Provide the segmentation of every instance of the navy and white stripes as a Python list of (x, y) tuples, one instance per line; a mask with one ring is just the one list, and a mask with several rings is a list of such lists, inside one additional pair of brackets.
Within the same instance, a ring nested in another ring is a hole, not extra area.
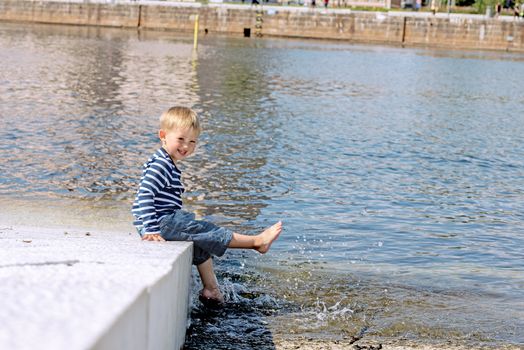
[(143, 173), (140, 182), (140, 186), (132, 208), (132, 212), (135, 218), (133, 224), (137, 227), (144, 227), (143, 234), (160, 234), (159, 220), (166, 215), (174, 213), (177, 210), (182, 208), (182, 203), (181, 194), (185, 191), (180, 180), (181, 173), (164, 149), (160, 148), (144, 165)]

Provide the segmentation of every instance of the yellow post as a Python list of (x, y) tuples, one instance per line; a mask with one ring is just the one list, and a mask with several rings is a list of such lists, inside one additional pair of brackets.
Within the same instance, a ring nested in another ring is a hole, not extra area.
[(198, 33), (199, 21), (199, 17), (198, 13), (195, 17), (194, 35), (194, 50), (198, 49), (197, 48), (198, 40)]

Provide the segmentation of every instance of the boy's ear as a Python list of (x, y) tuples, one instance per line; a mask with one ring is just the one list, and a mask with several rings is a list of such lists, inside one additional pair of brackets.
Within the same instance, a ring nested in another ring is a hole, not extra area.
[(166, 137), (166, 132), (163, 130), (159, 130), (158, 133), (159, 138), (162, 140)]

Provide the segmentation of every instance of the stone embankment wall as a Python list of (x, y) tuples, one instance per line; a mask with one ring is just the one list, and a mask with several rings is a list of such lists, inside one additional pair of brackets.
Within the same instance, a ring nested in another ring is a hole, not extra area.
[[(524, 51), (524, 21), (509, 17), (489, 18), (478, 15), (440, 14), (397, 12), (363, 12), (339, 9), (330, 10), (305, 8), (269, 6), (255, 7), (238, 5), (183, 3), (140, 1), (122, 4), (92, 1), (50, 1), (0, 0), (0, 20), (11, 21), (126, 27), (134, 27), (150, 29), (193, 31), (195, 15), (199, 14), (199, 26), (201, 31), (238, 34), (242, 36), (245, 28), (250, 28), (253, 35), (258, 30), (264, 35), (309, 38), (338, 39), (361, 43), (375, 43), (399, 45), (437, 47), (460, 49), (482, 49), (489, 50)], [(262, 29), (256, 29), (257, 21), (257, 12), (262, 25)]]

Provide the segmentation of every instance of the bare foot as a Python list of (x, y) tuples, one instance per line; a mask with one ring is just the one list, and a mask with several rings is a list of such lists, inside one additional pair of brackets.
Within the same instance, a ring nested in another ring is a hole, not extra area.
[(280, 221), (275, 224), (267, 229), (257, 236), (256, 248), (255, 249), (262, 254), (264, 254), (269, 250), (272, 243), (277, 239), (280, 234), (282, 230), (282, 222)]
[(205, 288), (201, 290), (200, 295), (203, 298), (209, 300), (215, 301), (219, 303), (224, 303), (224, 298), (218, 287), (214, 287), (212, 288)]

